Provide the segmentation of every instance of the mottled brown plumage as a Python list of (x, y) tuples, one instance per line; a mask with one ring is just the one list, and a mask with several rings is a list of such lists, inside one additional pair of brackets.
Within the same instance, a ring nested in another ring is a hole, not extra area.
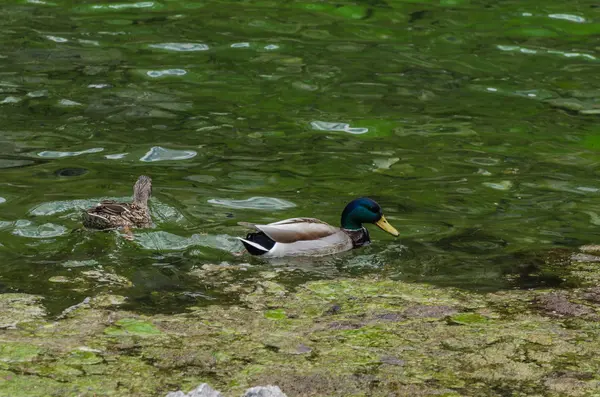
[(133, 202), (129, 203), (121, 203), (110, 200), (102, 201), (97, 205), (85, 211), (82, 216), (84, 226), (88, 228), (104, 230), (108, 229), (138, 227), (140, 228), (149, 227), (152, 223), (148, 205), (148, 200), (151, 194), (151, 178), (144, 176), (140, 176), (134, 186)]

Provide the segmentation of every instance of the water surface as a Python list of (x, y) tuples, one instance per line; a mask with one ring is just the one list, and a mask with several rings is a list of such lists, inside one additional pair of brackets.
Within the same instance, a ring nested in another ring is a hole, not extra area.
[[(260, 273), (276, 271), (276, 280), (291, 284), (310, 279), (360, 276), (367, 274), (479, 289), (512, 288), (528, 253), (598, 241), (600, 220), (600, 130), (598, 125), (600, 110), (600, 8), (592, 1), (559, 2), (446, 0), (431, 2), (378, 0), (326, 2), (278, 1), (113, 1), (13, 0), (2, 6), (0, 74), (0, 290), (39, 293), (60, 308), (102, 289), (127, 295), (136, 307), (175, 309), (183, 302), (201, 304), (235, 300), (235, 295), (210, 278), (192, 274), (206, 265), (236, 266), (232, 282), (252, 284)], [(400, 233), (398, 240), (372, 227), (372, 246), (327, 259), (266, 262), (234, 254), (242, 248), (233, 237), (246, 234), (237, 221), (268, 222), (295, 216), (315, 216), (337, 225), (344, 204), (363, 194), (377, 200)], [(137, 232), (133, 243), (112, 234), (77, 231), (80, 210), (104, 198), (126, 198), (138, 174), (151, 175), (155, 183), (152, 205), (156, 228)]]

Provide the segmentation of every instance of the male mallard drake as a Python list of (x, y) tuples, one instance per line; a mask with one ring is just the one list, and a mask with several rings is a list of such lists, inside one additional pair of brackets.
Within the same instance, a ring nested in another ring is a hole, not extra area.
[(151, 194), (151, 177), (141, 175), (138, 179), (134, 186), (133, 202), (129, 203), (120, 203), (110, 200), (106, 200), (87, 210), (82, 214), (84, 227), (104, 230), (118, 228), (123, 228), (127, 230), (131, 227), (146, 227), (151, 226), (152, 222), (148, 206), (148, 200)]
[(370, 240), (368, 230), (363, 227), (362, 223), (374, 223), (385, 231), (395, 236), (399, 234), (395, 228), (389, 224), (383, 215), (381, 208), (376, 202), (368, 198), (359, 198), (349, 203), (342, 212), (341, 221), (341, 228), (335, 227), (317, 219), (311, 218), (292, 218), (265, 225), (239, 223), (254, 228), (259, 232), (249, 233), (245, 238), (239, 238), (249, 253), (266, 257), (301, 256), (321, 256), (338, 253), (369, 244)]

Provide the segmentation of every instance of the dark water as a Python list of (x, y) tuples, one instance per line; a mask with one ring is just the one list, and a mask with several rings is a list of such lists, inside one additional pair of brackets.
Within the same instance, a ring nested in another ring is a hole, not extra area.
[[(487, 1), (443, 0), (434, 2), (367, 0), (350, 2), (248, 1), (11, 1), (1, 7), (0, 41), (0, 290), (40, 293), (61, 308), (99, 290), (127, 294), (135, 306), (175, 308), (180, 304), (236, 299), (209, 272), (198, 278), (188, 273), (207, 264), (244, 265), (229, 281), (252, 285), (264, 271), (278, 270), (276, 280), (292, 284), (303, 280), (380, 273), (384, 276), (478, 289), (507, 288), (523, 264), (524, 253), (597, 241), (600, 236), (600, 40), (600, 10), (596, 1)], [(245, 234), (237, 221), (268, 222), (295, 216), (314, 216), (336, 224), (346, 202), (363, 194), (377, 200), (401, 234), (398, 240), (372, 227), (373, 246), (328, 259), (265, 262), (232, 254), (242, 248), (233, 237)], [(155, 229), (136, 232), (136, 241), (128, 242), (111, 233), (77, 233), (79, 210), (105, 197), (127, 197), (138, 174), (153, 176)]]

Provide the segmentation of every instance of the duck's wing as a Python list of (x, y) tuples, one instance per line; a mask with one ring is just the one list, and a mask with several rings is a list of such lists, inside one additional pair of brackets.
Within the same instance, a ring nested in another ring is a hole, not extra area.
[(113, 201), (106, 200), (99, 203), (96, 207), (92, 208), (87, 212), (92, 213), (108, 215), (114, 215), (119, 216), (130, 212), (130, 204), (124, 203), (120, 203)]
[(108, 229), (113, 227), (110, 222), (108, 218), (100, 214), (95, 213), (91, 210), (86, 211), (82, 211), (81, 215), (82, 217), (82, 221), (85, 227), (95, 229)]
[(338, 233), (340, 229), (314, 218), (292, 218), (265, 225), (254, 225), (254, 228), (265, 233), (271, 239), (278, 243), (288, 244), (303, 241), (309, 241), (318, 240)]

